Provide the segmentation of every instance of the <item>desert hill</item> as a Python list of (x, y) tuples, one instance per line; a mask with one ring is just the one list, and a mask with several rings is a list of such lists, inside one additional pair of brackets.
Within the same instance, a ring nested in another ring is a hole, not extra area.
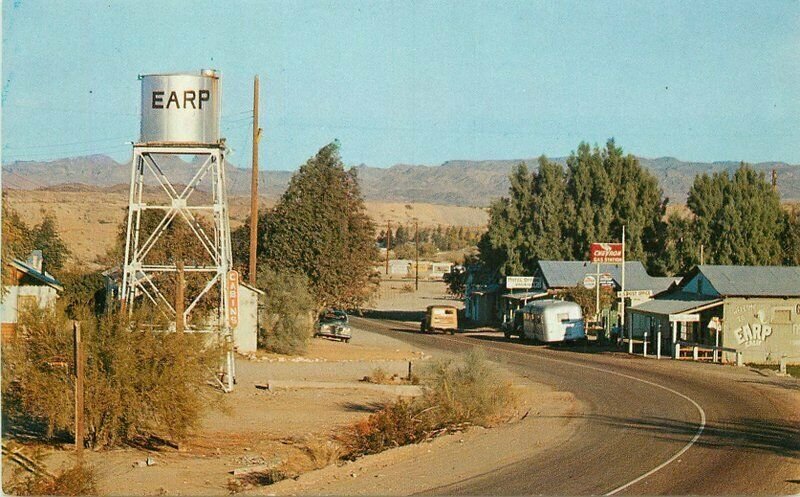
[[(533, 169), (538, 161), (532, 158), (518, 160), (448, 161), (438, 166), (398, 164), (384, 169), (365, 165), (356, 166), (366, 200), (408, 203), (422, 203), (485, 207), (492, 199), (507, 194), (508, 176), (514, 165), (524, 161)], [(121, 189), (126, 192), (128, 180), (130, 172), (128, 164), (119, 163), (104, 155), (93, 155), (45, 162), (21, 161), (3, 165), (4, 188), (33, 190), (63, 185), (77, 192), (82, 186)], [(666, 196), (674, 203), (683, 203), (696, 174), (735, 170), (739, 163), (732, 161), (706, 163), (682, 161), (671, 157), (651, 158), (638, 158), (658, 179)], [(753, 165), (758, 171), (762, 171), (769, 177), (773, 168), (777, 171), (779, 192), (784, 200), (800, 200), (800, 166), (779, 162), (763, 162)], [(261, 171), (260, 176), (260, 194), (274, 200), (284, 191), (293, 172), (289, 171)], [(226, 172), (230, 195), (245, 195), (249, 193), (249, 171), (229, 164)], [(167, 161), (160, 162), (166, 173), (178, 183), (186, 183), (191, 179), (192, 168), (176, 156)], [(557, 162), (565, 163), (565, 158), (555, 158)]]

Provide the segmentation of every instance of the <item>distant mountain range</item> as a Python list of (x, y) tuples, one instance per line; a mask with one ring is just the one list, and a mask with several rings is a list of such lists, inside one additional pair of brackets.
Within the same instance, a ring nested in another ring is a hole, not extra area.
[[(448, 205), (487, 206), (492, 199), (507, 194), (509, 174), (514, 165), (524, 160), (533, 170), (538, 162), (535, 158), (518, 160), (448, 161), (438, 166), (410, 165), (399, 164), (386, 168), (371, 167), (363, 164), (356, 167), (366, 199), (402, 202), (423, 202)], [(120, 163), (105, 155), (92, 155), (55, 160), (47, 162), (21, 161), (3, 165), (3, 187), (16, 189), (90, 190), (126, 189), (130, 175), (129, 165)], [(658, 178), (665, 195), (674, 203), (684, 203), (696, 174), (735, 170), (740, 163), (731, 161), (707, 163), (681, 161), (670, 156), (655, 159), (639, 158), (640, 162)], [(778, 177), (778, 188), (783, 200), (800, 201), (800, 165), (792, 165), (781, 162), (764, 162), (752, 165), (759, 171), (763, 171), (769, 180), (772, 170), (776, 170)], [(259, 180), (260, 194), (276, 199), (285, 189), (293, 173), (289, 171), (261, 171)], [(158, 162), (173, 182), (183, 184), (190, 182), (194, 168), (176, 156)], [(230, 195), (249, 195), (250, 181), (249, 170), (236, 168), (229, 163), (226, 174)], [(551, 159), (565, 164), (565, 158)]]

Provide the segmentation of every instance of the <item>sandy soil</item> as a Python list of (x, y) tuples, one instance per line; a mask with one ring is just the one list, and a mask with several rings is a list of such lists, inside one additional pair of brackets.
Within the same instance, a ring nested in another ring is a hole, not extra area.
[[(10, 207), (21, 213), (28, 224), (34, 225), (40, 222), (46, 211), (55, 216), (63, 238), (77, 260), (83, 263), (92, 263), (105, 254), (113, 244), (118, 232), (120, 223), (124, 221), (128, 198), (128, 191), (98, 192), (10, 190), (6, 192)], [(418, 221), (421, 226), (484, 226), (488, 216), (484, 209), (472, 207), (449, 206), (419, 203), (405, 204), (386, 202), (366, 202), (367, 213), (375, 221), (378, 231), (385, 228), (387, 220), (394, 224)], [(231, 228), (239, 227), (249, 216), (249, 197), (230, 197)], [(274, 199), (261, 198), (261, 208), (274, 205)]]

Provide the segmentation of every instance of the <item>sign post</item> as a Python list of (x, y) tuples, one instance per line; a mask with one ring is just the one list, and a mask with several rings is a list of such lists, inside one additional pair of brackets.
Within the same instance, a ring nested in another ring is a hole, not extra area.
[(601, 278), (603, 276), (600, 272), (600, 263), (607, 263), (616, 264), (623, 263), (622, 286), (624, 292), (624, 227), (623, 229), (623, 243), (591, 243), (590, 248), (590, 262), (597, 264), (597, 283), (598, 281), (596, 296), (596, 309), (599, 319), (599, 309)]

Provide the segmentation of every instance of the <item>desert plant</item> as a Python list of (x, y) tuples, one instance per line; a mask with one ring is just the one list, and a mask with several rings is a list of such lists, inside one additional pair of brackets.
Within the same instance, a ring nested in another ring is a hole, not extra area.
[(38, 471), (33, 473), (29, 473), (18, 467), (14, 469), (9, 480), (3, 484), (4, 493), (11, 495), (44, 495), (69, 496), (98, 495), (96, 484), (97, 478), (95, 469), (90, 465), (78, 463), (70, 467), (61, 470), (53, 475)]
[(496, 373), (480, 352), (470, 351), (458, 362), (450, 360), (437, 362), (428, 369), (422, 377), (423, 395), (413, 400), (399, 399), (374, 414), (352, 425), (340, 438), (344, 451), (343, 458), (352, 460), (362, 455), (377, 453), (389, 448), (420, 442), (440, 434), (472, 424), (485, 425), (491, 422), (513, 403), (514, 397), (510, 384), (499, 381)]
[(257, 282), (258, 287), (266, 293), (266, 317), (261, 321), (264, 325), (260, 332), (260, 345), (268, 351), (281, 354), (300, 354), (305, 352), (308, 341), (313, 334), (313, 316), (315, 312), (315, 301), (309, 292), (307, 280), (304, 275), (297, 273), (279, 272), (264, 266), (259, 272)]
[[(99, 318), (90, 317), (80, 323), (86, 354), (85, 383), (85, 425), (88, 445), (94, 447), (112, 446), (141, 437), (155, 436), (180, 439), (197, 423), (203, 410), (214, 398), (214, 393), (205, 384), (219, 358), (219, 350), (201, 334), (181, 334), (165, 332), (152, 317), (137, 312), (133, 317), (120, 313), (110, 313)], [(23, 332), (4, 350), (3, 377), (4, 408), (16, 407), (14, 412), (7, 413), (11, 429), (33, 420), (44, 424), (43, 436), (47, 438), (72, 433), (74, 393), (72, 327), (63, 310), (50, 307), (46, 309), (31, 308), (21, 312), (19, 326)]]

